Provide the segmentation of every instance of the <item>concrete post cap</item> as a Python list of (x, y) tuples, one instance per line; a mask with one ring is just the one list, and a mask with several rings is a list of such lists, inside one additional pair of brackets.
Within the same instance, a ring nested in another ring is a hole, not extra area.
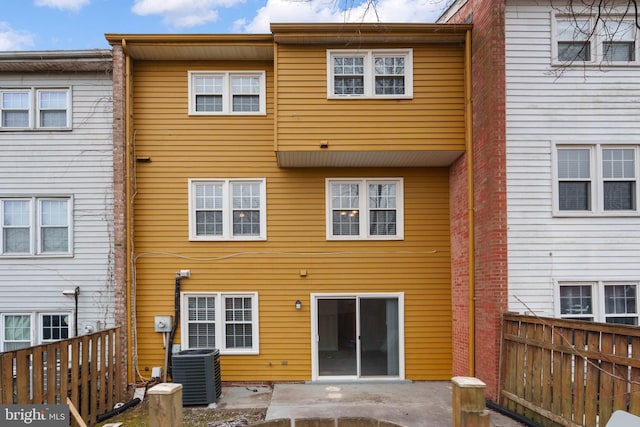
[(154, 386), (147, 391), (147, 394), (171, 394), (175, 393), (183, 388), (182, 384), (174, 383), (161, 383)]
[(486, 387), (485, 383), (477, 378), (471, 377), (458, 376), (451, 379), (452, 383), (460, 387)]

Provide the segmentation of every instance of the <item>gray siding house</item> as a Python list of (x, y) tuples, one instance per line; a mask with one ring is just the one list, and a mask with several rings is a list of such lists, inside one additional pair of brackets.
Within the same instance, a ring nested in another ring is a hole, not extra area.
[(114, 326), (113, 223), (112, 63), (110, 50), (0, 52), (0, 352), (7, 351), (92, 332)]

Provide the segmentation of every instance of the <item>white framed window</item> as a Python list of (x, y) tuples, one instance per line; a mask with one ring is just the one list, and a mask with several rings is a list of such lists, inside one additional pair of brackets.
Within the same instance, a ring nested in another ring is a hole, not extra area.
[(0, 130), (63, 130), (71, 128), (71, 88), (16, 88), (4, 89), (0, 88)]
[(638, 64), (638, 32), (634, 20), (620, 15), (608, 15), (597, 18), (587, 15), (583, 16), (557, 15), (553, 21), (554, 26), (553, 49), (553, 62), (559, 65), (574, 64), (615, 65)]
[(328, 240), (357, 240), (361, 239), (376, 240), (403, 240), (403, 182), (402, 178), (340, 179), (326, 179), (326, 220), (327, 228), (326, 235)]
[(413, 95), (413, 72), (412, 49), (394, 49), (390, 50), (327, 50), (327, 92), (328, 98), (377, 98), (410, 99)]
[(9, 256), (31, 256), (40, 255), (44, 256), (67, 255), (71, 254), (72, 243), (71, 198), (25, 197), (23, 198), (0, 198), (0, 255)]
[(266, 240), (266, 179), (189, 179), (189, 226), (190, 240)]
[(639, 196), (638, 178), (640, 174), (639, 161), (639, 147), (632, 145), (595, 144), (591, 145), (556, 145), (554, 152), (554, 215), (561, 216), (600, 215), (602, 216), (635, 215), (639, 213), (637, 200)]
[(632, 63), (636, 61), (637, 31), (636, 25), (633, 19), (620, 19), (609, 18), (602, 22), (603, 33), (602, 36), (602, 50), (603, 58), (606, 63)]
[(189, 71), (189, 115), (227, 115), (231, 114), (246, 115), (266, 115), (266, 77), (264, 71)]
[(32, 315), (24, 313), (12, 313), (8, 314), (3, 314), (1, 318), (1, 329), (2, 333), (0, 351), (11, 351), (16, 350), (34, 345), (34, 336), (32, 327), (33, 323)]
[(68, 339), (70, 336), (70, 315), (67, 313), (42, 313), (40, 316), (40, 339), (41, 343), (51, 342), (59, 340)]
[(639, 282), (619, 282), (596, 281), (592, 282), (558, 282), (557, 291), (557, 316), (562, 318), (610, 323), (633, 325), (638, 325), (640, 309), (638, 295)]
[(182, 300), (182, 345), (183, 349), (215, 348), (219, 350), (221, 354), (259, 354), (258, 293), (182, 293)]
[(592, 43), (591, 43), (593, 31), (592, 19), (589, 17), (563, 17), (556, 19), (556, 56), (557, 60), (561, 62), (588, 62), (592, 61)]

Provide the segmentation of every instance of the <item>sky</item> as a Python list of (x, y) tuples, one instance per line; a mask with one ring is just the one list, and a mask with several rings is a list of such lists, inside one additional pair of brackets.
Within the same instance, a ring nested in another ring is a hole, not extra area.
[(1, 0), (0, 15), (0, 51), (30, 51), (104, 49), (110, 48), (104, 37), (104, 33), (133, 34), (268, 34), (270, 23), (359, 22), (408, 23), (433, 23), (444, 9), (448, 0)]

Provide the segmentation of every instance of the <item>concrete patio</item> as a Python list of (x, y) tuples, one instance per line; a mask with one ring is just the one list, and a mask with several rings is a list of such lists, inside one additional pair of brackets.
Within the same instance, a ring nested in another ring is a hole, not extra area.
[[(386, 382), (356, 383), (275, 384), (273, 388), (269, 386), (225, 386), (217, 403), (218, 409), (233, 409), (254, 408), (267, 410), (266, 419), (271, 420), (283, 418), (293, 419), (325, 417), (367, 417), (390, 422), (408, 427), (450, 427), (452, 423), (451, 400), (451, 382), (430, 381), (428, 382), (412, 382), (390, 383)], [(491, 411), (491, 427), (514, 427), (523, 425), (516, 421), (496, 412)]]

